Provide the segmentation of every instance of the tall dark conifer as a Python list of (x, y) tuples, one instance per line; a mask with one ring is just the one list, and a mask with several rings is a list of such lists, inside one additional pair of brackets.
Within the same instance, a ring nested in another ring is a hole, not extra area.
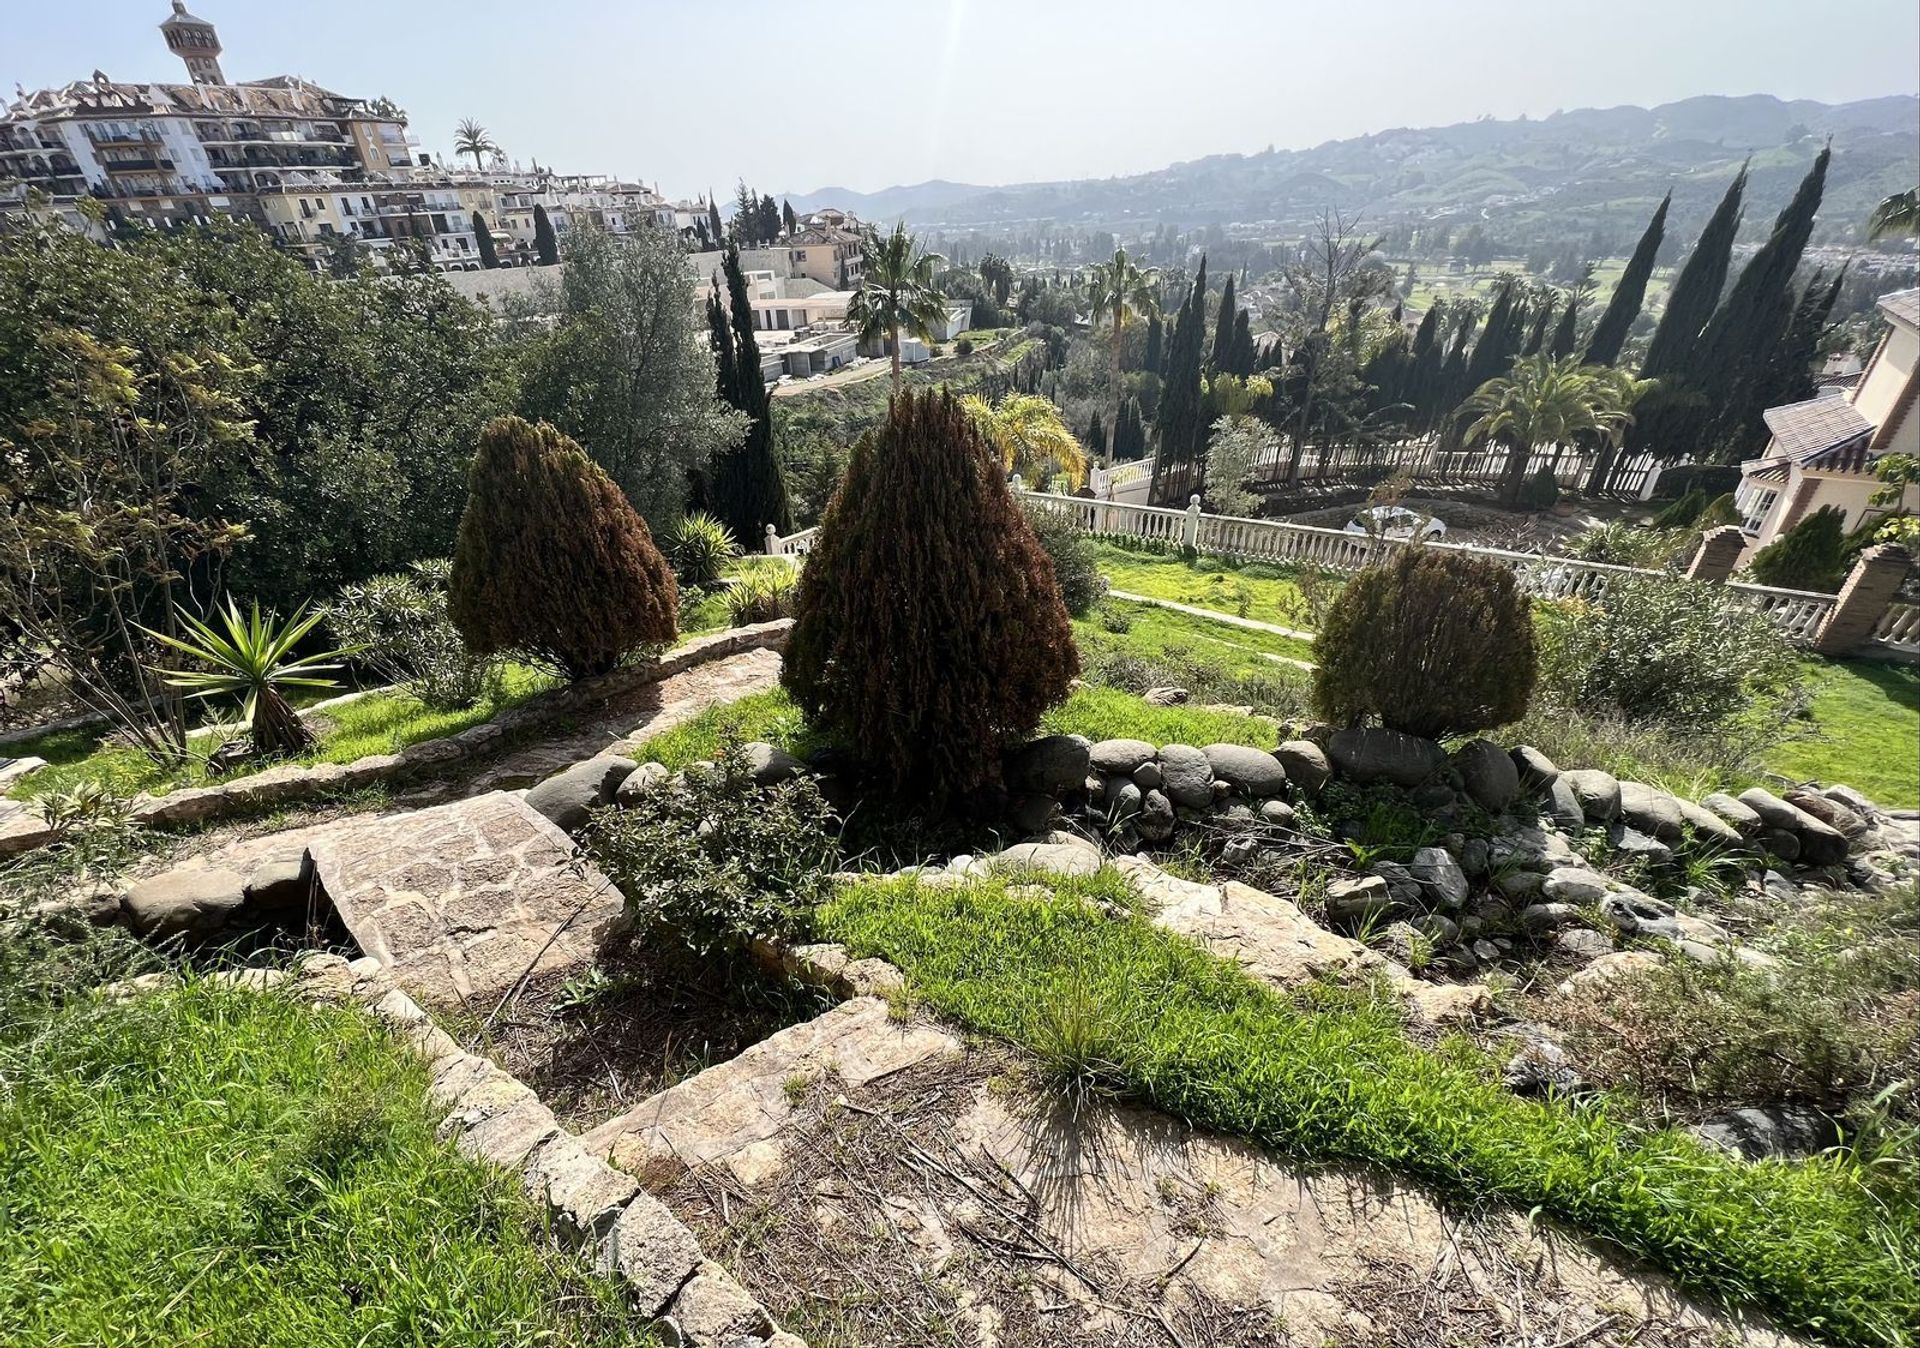
[(1164, 333), (1162, 319), (1157, 311), (1150, 315), (1144, 357), (1144, 368), (1156, 374), (1162, 373), (1164, 360)]
[(1205, 432), (1201, 369), (1207, 325), (1205, 277), (1206, 263), (1203, 255), (1194, 281), (1178, 315), (1168, 348), (1166, 373), (1155, 420), (1159, 442), (1150, 492), (1155, 503), (1165, 504), (1179, 500), (1198, 484), (1198, 457)]
[(1235, 302), (1235, 275), (1229, 270), (1219, 304), (1209, 364), (1215, 372), (1231, 372), (1230, 364), (1235, 316), (1237, 309)]
[(1831, 153), (1823, 148), (1791, 200), (1778, 217), (1767, 241), (1744, 268), (1700, 338), (1697, 357), (1693, 365), (1695, 386), (1715, 392), (1707, 404), (1708, 417), (1702, 429), (1706, 442), (1728, 455), (1736, 455), (1751, 442), (1765, 407), (1767, 369), (1776, 361), (1793, 321), (1796, 304), (1794, 278), (1815, 223)]
[(1251, 331), (1248, 311), (1242, 307), (1237, 313), (1230, 356), (1229, 367), (1232, 372), (1243, 377), (1252, 375), (1256, 370), (1258, 359), (1257, 349)]
[(716, 202), (709, 189), (708, 200), (708, 232), (712, 246), (719, 247), (725, 236), (725, 227)]
[(1665, 378), (1684, 367), (1699, 337), (1717, 308), (1730, 264), (1732, 244), (1740, 226), (1742, 201), (1748, 170), (1743, 163), (1680, 271), (1642, 361), (1641, 378)]
[(1093, 457), (1104, 460), (1108, 450), (1108, 438), (1097, 408), (1092, 414), (1086, 436), (1086, 448)]
[(773, 446), (769, 396), (763, 375), (751, 307), (737, 248), (730, 246), (722, 263), (728, 300), (723, 312), (717, 295), (710, 299), (709, 322), (716, 350), (718, 392), (722, 399), (751, 418), (743, 443), (714, 457), (704, 476), (704, 497), (708, 509), (726, 523), (737, 539), (751, 549), (769, 523), (784, 534), (791, 524), (786, 486)]
[(1589, 338), (1582, 360), (1585, 364), (1611, 365), (1618, 359), (1633, 324), (1640, 312), (1658, 251), (1663, 241), (1665, 223), (1671, 201), (1670, 191), (1660, 203), (1640, 239)]
[(544, 206), (536, 202), (533, 213), (535, 252), (540, 265), (550, 266), (559, 263), (559, 252), (556, 234)]
[(1563, 360), (1573, 354), (1577, 343), (1577, 336), (1579, 309), (1579, 295), (1575, 293), (1568, 296), (1553, 336), (1547, 347), (1549, 355), (1555, 360)]
[(496, 245), (490, 230), (483, 216), (476, 210), (471, 215), (471, 225), (480, 259), (485, 269), (494, 269), (500, 266)]

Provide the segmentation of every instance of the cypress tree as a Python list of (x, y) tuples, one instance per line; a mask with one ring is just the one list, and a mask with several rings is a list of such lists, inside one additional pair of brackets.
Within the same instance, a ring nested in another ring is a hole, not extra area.
[(785, 234), (790, 237), (797, 232), (797, 218), (789, 201), (783, 200), (781, 209), (782, 219)]
[(1409, 346), (1409, 358), (1399, 392), (1399, 399), (1410, 405), (1409, 418), (1414, 427), (1425, 428), (1431, 392), (1437, 382), (1443, 357), (1439, 334), (1443, 306), (1437, 301), (1426, 310)]
[(1009, 491), (1002, 461), (945, 389), (895, 395), (884, 423), (857, 443), (801, 576), (781, 680), (812, 725), (845, 746), (895, 794), (941, 803), (999, 779), (1003, 750), (1030, 735), (1046, 709), (1064, 696), (1079, 667), (1070, 618), (1061, 600), (1053, 563)]
[(577, 444), (545, 422), (534, 425), (513, 416), (495, 418), (482, 432), (469, 476), (468, 496), (458, 529), (448, 591), (449, 616), (474, 653), (525, 650), (576, 679), (610, 670), (639, 645), (672, 643), (676, 635), (678, 596), (673, 574), (626, 495)]
[(1680, 271), (1649, 344), (1639, 373), (1641, 378), (1665, 378), (1684, 368), (1694, 346), (1717, 307), (1730, 263), (1732, 245), (1740, 224), (1742, 199), (1749, 171), (1743, 163)]
[(1796, 304), (1794, 277), (1815, 222), (1832, 151), (1823, 148), (1787, 206), (1782, 210), (1766, 243), (1744, 268), (1700, 338), (1694, 364), (1696, 386), (1716, 391), (1704, 438), (1724, 451), (1737, 451), (1759, 423), (1765, 400), (1763, 373), (1776, 360), (1793, 320)]
[[(737, 247), (729, 247), (722, 263), (728, 295), (726, 335), (716, 337), (716, 351), (720, 356), (719, 392), (722, 399), (751, 418), (742, 444), (715, 456), (708, 468), (706, 494), (708, 508), (742, 540), (757, 540), (769, 523), (783, 533), (790, 527), (789, 503), (783, 475), (773, 448), (769, 395), (763, 377), (749, 298)], [(710, 325), (719, 333), (718, 316), (710, 316)], [(713, 310), (721, 309), (717, 296), (709, 302)]]
[(1428, 426), (1437, 425), (1443, 417), (1457, 407), (1470, 389), (1467, 382), (1468, 361), (1467, 348), (1478, 321), (1470, 308), (1461, 314), (1452, 342), (1433, 387), (1428, 410)]
[(1258, 360), (1257, 348), (1250, 330), (1249, 312), (1243, 308), (1237, 312), (1230, 361), (1230, 371), (1243, 377), (1252, 375), (1255, 371)]
[(1206, 259), (1203, 255), (1194, 281), (1178, 315), (1167, 352), (1167, 371), (1156, 415), (1158, 442), (1151, 493), (1156, 504), (1167, 504), (1192, 488), (1205, 429), (1202, 384), (1203, 347), (1206, 334), (1205, 287)]
[(499, 260), (494, 239), (482, 215), (476, 210), (472, 213), (471, 225), (480, 259), (484, 269), (496, 269), (499, 265)]
[(1659, 205), (1637, 244), (1605, 309), (1590, 335), (1583, 359), (1584, 364), (1611, 365), (1618, 359), (1630, 330), (1643, 306), (1646, 288), (1664, 235), (1664, 228), (1671, 201), (1670, 191)]
[(1518, 285), (1509, 278), (1500, 284), (1465, 369), (1461, 397), (1470, 394), (1487, 381), (1510, 370), (1520, 347), (1520, 336), (1524, 315), (1517, 293)]
[(1540, 304), (1532, 319), (1521, 355), (1530, 356), (1538, 354), (1545, 344), (1548, 326), (1552, 319), (1558, 298), (1549, 294)]
[(1563, 360), (1573, 354), (1577, 341), (1579, 298), (1577, 294), (1570, 294), (1565, 305), (1551, 341), (1548, 345), (1548, 353), (1555, 360)]
[(709, 189), (708, 198), (708, 232), (713, 246), (718, 247), (725, 236), (725, 226), (718, 209), (717, 203)]
[(1843, 264), (1831, 283), (1824, 283), (1823, 273), (1817, 271), (1802, 293), (1786, 337), (1777, 348), (1778, 358), (1768, 372), (1765, 396), (1760, 399), (1760, 410), (1789, 403), (1808, 400), (1817, 394), (1814, 366), (1847, 272), (1847, 265)]
[(534, 224), (536, 257), (540, 265), (556, 265), (559, 261), (559, 252), (556, 235), (544, 206), (537, 202), (534, 207)]
[(1093, 411), (1086, 436), (1086, 449), (1095, 457), (1104, 460), (1108, 449), (1107, 437), (1098, 409)]
[(1230, 364), (1236, 308), (1235, 303), (1235, 275), (1230, 271), (1227, 276), (1220, 299), (1209, 365), (1215, 372), (1233, 372)]
[(1163, 346), (1163, 323), (1157, 311), (1150, 315), (1144, 359), (1144, 369), (1157, 374), (1162, 373), (1164, 357)]

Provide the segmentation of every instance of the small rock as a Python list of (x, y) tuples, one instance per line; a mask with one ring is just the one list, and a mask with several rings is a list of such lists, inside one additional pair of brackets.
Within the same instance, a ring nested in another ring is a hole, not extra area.
[(1459, 797), (1450, 785), (1437, 781), (1424, 784), (1412, 790), (1409, 796), (1410, 803), (1421, 811), (1437, 816), (1448, 814), (1459, 805)]
[(1579, 1091), (1585, 1083), (1564, 1050), (1545, 1038), (1531, 1036), (1507, 1064), (1503, 1076), (1508, 1088), (1522, 1095), (1564, 1094)]
[(1551, 901), (1581, 907), (1600, 902), (1609, 892), (1608, 880), (1596, 873), (1579, 867), (1568, 867), (1555, 870), (1546, 876), (1542, 886), (1542, 893)]
[(1436, 847), (1423, 847), (1416, 850), (1409, 871), (1429, 899), (1448, 909), (1457, 909), (1463, 905), (1470, 891), (1468, 880), (1461, 866), (1447, 849)]
[(1213, 798), (1213, 772), (1206, 756), (1200, 749), (1180, 744), (1170, 744), (1161, 749), (1159, 759), (1163, 780), (1162, 791), (1176, 805), (1199, 808), (1209, 805)]
[(1433, 741), (1389, 729), (1377, 728), (1335, 730), (1329, 739), (1328, 758), (1340, 775), (1361, 783), (1383, 781), (1406, 787), (1417, 786), (1433, 775), (1444, 762), (1444, 752)]
[(138, 934), (161, 938), (182, 934), (201, 936), (220, 930), (245, 902), (245, 880), (236, 872), (222, 868), (183, 868), (134, 883), (121, 902), (129, 926)]
[(1173, 706), (1185, 704), (1191, 698), (1188, 689), (1168, 686), (1149, 689), (1143, 696), (1143, 700), (1150, 705), (1161, 706)]
[(1158, 788), (1163, 785), (1163, 772), (1157, 761), (1143, 764), (1132, 772), (1132, 781), (1143, 790)]
[(1500, 958), (1500, 949), (1490, 941), (1483, 939), (1473, 941), (1471, 948), (1476, 958), (1485, 963), (1494, 963)]
[(1608, 830), (1608, 845), (1625, 856), (1660, 863), (1672, 861), (1673, 850), (1657, 838), (1616, 820)]
[(1006, 757), (1005, 778), (1009, 791), (1039, 792), (1056, 797), (1079, 786), (1089, 773), (1091, 744), (1084, 737), (1076, 735), (1051, 735), (1034, 740), (1011, 751)]
[(1423, 895), (1422, 887), (1409, 868), (1399, 863), (1383, 860), (1371, 864), (1369, 871), (1383, 881), (1396, 904), (1409, 907), (1420, 906)]
[(299, 854), (267, 860), (256, 867), (245, 882), (244, 895), (247, 904), (264, 912), (304, 909), (318, 893), (317, 885), (312, 876), (306, 853), (303, 849)]
[(1062, 843), (1023, 843), (1014, 845), (987, 859), (991, 868), (996, 871), (1031, 869), (1063, 876), (1083, 876), (1092, 874), (1099, 870), (1102, 861), (1098, 851)]
[(773, 785), (806, 773), (807, 765), (800, 759), (768, 743), (762, 742), (749, 742), (740, 747), (746, 769), (757, 785)]
[(1621, 784), (1611, 775), (1595, 769), (1576, 769), (1562, 774), (1560, 779), (1566, 783), (1579, 803), (1585, 819), (1597, 823), (1609, 822), (1620, 814), (1622, 802)]
[(1802, 850), (1800, 835), (1795, 831), (1783, 828), (1763, 827), (1756, 840), (1763, 851), (1783, 862), (1795, 862), (1801, 858)]
[(1125, 778), (1115, 777), (1109, 779), (1106, 791), (1107, 818), (1110, 825), (1117, 827), (1128, 823), (1141, 813), (1146, 793), (1133, 781)]
[(1152, 743), (1136, 739), (1111, 739), (1094, 743), (1089, 752), (1090, 765), (1097, 772), (1130, 776), (1143, 766), (1154, 761), (1158, 751)]
[(1390, 911), (1395, 905), (1386, 882), (1377, 876), (1340, 878), (1328, 884), (1326, 900), (1329, 917), (1340, 921), (1361, 923)]
[(1799, 886), (1776, 870), (1767, 869), (1762, 878), (1762, 889), (1768, 897), (1777, 901), (1788, 902), (1795, 902), (1800, 898)]
[(1459, 928), (1450, 918), (1437, 913), (1424, 915), (1414, 920), (1412, 925), (1437, 949), (1453, 945), (1458, 940)]
[(1647, 939), (1677, 940), (1682, 936), (1672, 906), (1631, 889), (1606, 894), (1600, 901), (1601, 912), (1622, 935)]
[(1700, 803), (1703, 808), (1721, 819), (1743, 836), (1751, 836), (1759, 832), (1763, 826), (1763, 821), (1758, 813), (1739, 799), (1725, 793), (1712, 793), (1702, 798)]
[(1754, 1161), (1766, 1158), (1804, 1158), (1839, 1144), (1839, 1131), (1834, 1121), (1810, 1107), (1791, 1105), (1737, 1108), (1694, 1125), (1689, 1131), (1703, 1142)]
[(1014, 795), (1008, 802), (1007, 818), (1017, 831), (1024, 834), (1038, 833), (1047, 830), (1058, 813), (1058, 803), (1053, 796), (1041, 792), (1027, 791)]
[(1539, 936), (1579, 922), (1580, 910), (1572, 904), (1561, 902), (1550, 902), (1529, 905), (1520, 912), (1518, 921), (1522, 929), (1532, 935)]
[(1489, 867), (1489, 849), (1485, 838), (1473, 837), (1464, 840), (1458, 848), (1454, 850), (1463, 871), (1471, 878), (1478, 878), (1486, 875)]
[(1564, 955), (1584, 961), (1591, 961), (1614, 953), (1613, 945), (1605, 936), (1589, 927), (1577, 926), (1560, 930), (1554, 938), (1555, 948)]
[(1468, 795), (1483, 809), (1492, 814), (1504, 812), (1519, 793), (1521, 785), (1519, 771), (1512, 756), (1499, 746), (1483, 738), (1475, 738), (1460, 746), (1450, 758), (1459, 773)]
[(1684, 821), (1675, 798), (1668, 793), (1638, 782), (1622, 780), (1619, 784), (1620, 796), (1620, 814), (1630, 826), (1665, 842), (1679, 841), (1684, 835)]
[(1288, 779), (1282, 763), (1273, 753), (1241, 745), (1217, 743), (1203, 747), (1202, 751), (1215, 778), (1229, 783), (1233, 789), (1256, 799), (1275, 797), (1285, 790)]
[(1298, 791), (1308, 796), (1316, 795), (1331, 776), (1332, 769), (1325, 752), (1319, 745), (1308, 739), (1284, 741), (1275, 751), (1275, 757), (1281, 763), (1288, 781)]
[(1157, 788), (1145, 793), (1139, 814), (1134, 821), (1134, 826), (1142, 840), (1151, 843), (1161, 843), (1169, 839), (1174, 832), (1176, 819), (1174, 807), (1168, 796)]
[(1235, 866), (1243, 864), (1255, 854), (1259, 846), (1258, 840), (1250, 837), (1237, 837), (1228, 840), (1222, 849), (1221, 858), (1222, 863), (1229, 866)]
[(615, 755), (602, 755), (585, 760), (548, 777), (527, 792), (524, 802), (567, 832), (576, 832), (587, 824), (591, 810), (612, 801), (618, 788), (638, 766), (633, 760)]
[(1571, 831), (1579, 831), (1585, 827), (1586, 819), (1584, 807), (1569, 781), (1563, 776), (1556, 776), (1544, 787), (1544, 803), (1548, 814), (1557, 827)]
[(1536, 748), (1524, 745), (1515, 747), (1510, 754), (1521, 785), (1526, 790), (1538, 792), (1560, 777), (1560, 771), (1547, 756)]
[(630, 808), (637, 804), (644, 795), (670, 780), (671, 773), (664, 765), (657, 762), (649, 762), (640, 765), (620, 781), (614, 792), (614, 803), (624, 808)]
[(1281, 800), (1269, 799), (1262, 803), (1259, 813), (1262, 820), (1269, 824), (1290, 829), (1295, 823), (1295, 812), (1292, 806)]
[(1211, 782), (1210, 786), (1213, 802), (1217, 805), (1224, 802), (1233, 795), (1234, 789), (1232, 784), (1224, 780), (1216, 779)]
[(1516, 867), (1501, 870), (1494, 873), (1491, 880), (1492, 887), (1511, 903), (1522, 906), (1542, 896), (1546, 874)]

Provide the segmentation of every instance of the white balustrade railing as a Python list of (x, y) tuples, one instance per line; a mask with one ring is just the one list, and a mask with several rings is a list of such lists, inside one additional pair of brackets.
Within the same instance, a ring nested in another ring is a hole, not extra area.
[(1920, 653), (1920, 605), (1895, 603), (1890, 605), (1875, 628), (1871, 638), (1872, 642), (1882, 644), (1906, 652)]
[(774, 525), (768, 524), (765, 530), (764, 550), (767, 555), (785, 557), (797, 561), (810, 553), (818, 531), (818, 526), (784, 536), (779, 535)]
[(1794, 640), (1812, 641), (1838, 600), (1835, 594), (1793, 590), (1730, 581), (1725, 587), (1730, 597), (1770, 619)]

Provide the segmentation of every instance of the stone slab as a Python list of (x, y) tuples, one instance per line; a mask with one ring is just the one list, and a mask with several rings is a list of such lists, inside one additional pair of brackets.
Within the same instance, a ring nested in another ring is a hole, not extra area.
[(425, 1006), (445, 1008), (482, 1000), (489, 1006), (524, 976), (587, 965), (623, 919), (624, 898), (614, 885), (591, 866), (574, 865), (572, 843), (563, 832), (515, 796), (496, 792), (408, 814), (360, 820), (326, 831), (310, 848), (319, 883), (361, 948), (390, 972), (396, 984)]

